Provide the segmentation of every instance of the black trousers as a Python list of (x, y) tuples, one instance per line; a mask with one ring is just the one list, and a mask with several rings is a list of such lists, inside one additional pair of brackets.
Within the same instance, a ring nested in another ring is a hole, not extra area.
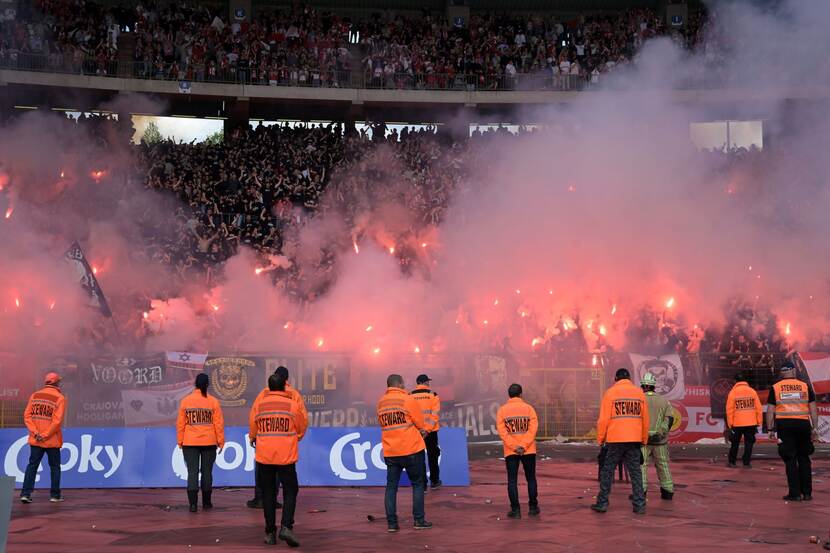
[(779, 454), (785, 463), (790, 496), (812, 495), (811, 455), (814, 450), (812, 443), (812, 428), (808, 422), (804, 420), (805, 424), (789, 425), (783, 427), (779, 424), (777, 434), (782, 442), (779, 446)]
[(510, 455), (505, 458), (508, 480), (508, 494), (511, 510), (520, 510), (520, 505), (518, 491), (518, 472), (520, 463), (523, 469), (528, 488), (529, 507), (534, 507), (538, 506), (538, 501), (537, 482), (535, 469), (536, 465), (536, 454), (526, 454), (524, 455)]
[(744, 450), (742, 458), (743, 465), (749, 465), (751, 461), (753, 447), (756, 440), (755, 436), (757, 433), (757, 426), (748, 426), (746, 427), (736, 427), (732, 428), (729, 435), (730, 447), (728, 458), (730, 463), (735, 464), (737, 460), (737, 455), (742, 436), (744, 440)]
[[(197, 492), (201, 486), (203, 494), (212, 492), (212, 472), (216, 457), (217, 451), (217, 445), (211, 445), (209, 446), (183, 446), (182, 450), (188, 473), (187, 488), (188, 492)], [(199, 477), (201, 472), (201, 483)]]
[[(254, 497), (254, 501), (262, 501), (262, 489), (260, 481), (260, 476), (258, 468), (258, 465), (255, 464), (254, 470), (255, 482), (255, 487), (254, 491), (255, 493)], [(279, 481), (277, 481), (276, 488), (276, 493), (278, 496), (279, 490)]]
[(632, 489), (632, 502), (635, 507), (641, 507), (645, 505), (645, 499), (642, 478), (642, 463), (643, 457), (640, 443), (608, 443), (606, 452), (600, 472), (600, 490), (597, 496), (596, 504), (603, 506), (607, 506), (616, 469), (621, 460), (624, 464), (630, 478)]
[(438, 443), (438, 431), (429, 432), (424, 438), (426, 447), (426, 454), (429, 471), (429, 481), (434, 485), (440, 481), (439, 456), (441, 451)]
[(283, 507), (281, 521), (281, 526), (291, 529), (294, 524), (294, 517), (299, 487), (295, 464), (285, 465), (273, 465), (257, 463), (257, 470), (259, 474), (262, 491), (262, 499), (265, 522), (265, 533), (271, 533), (276, 532), (276, 498), (278, 486), (281, 484), (283, 488)]

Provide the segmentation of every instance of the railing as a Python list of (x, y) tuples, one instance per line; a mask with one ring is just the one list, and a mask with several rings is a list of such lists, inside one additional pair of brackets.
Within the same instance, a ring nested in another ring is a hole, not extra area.
[(402, 73), (375, 75), (347, 70), (332, 70), (324, 71), (294, 68), (287, 68), (272, 72), (255, 67), (209, 67), (202, 64), (185, 66), (169, 63), (142, 61), (124, 61), (99, 58), (67, 59), (62, 56), (6, 52), (0, 59), (0, 69), (78, 75), (172, 81), (179, 81), (266, 86), (403, 90), (494, 91), (578, 91), (594, 86), (586, 77), (578, 75), (555, 75), (546, 72), (530, 74), (518, 73), (512, 76), (477, 73), (442, 74), (432, 73)]

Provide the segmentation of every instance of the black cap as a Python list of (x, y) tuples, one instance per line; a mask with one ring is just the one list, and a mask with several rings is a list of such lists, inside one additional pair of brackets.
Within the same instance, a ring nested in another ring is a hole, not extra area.
[(621, 368), (616, 371), (615, 376), (615, 380), (628, 379), (630, 379), (630, 375), (629, 371), (625, 368)]
[(416, 384), (422, 384), (430, 382), (432, 380), (425, 374), (421, 374), (417, 376), (416, 380)]
[(782, 364), (781, 369), (782, 371), (793, 370), (795, 369), (795, 366), (793, 362), (789, 360), (787, 360)]
[(289, 372), (287, 368), (283, 366), (279, 366), (275, 371), (274, 374), (283, 378), (288, 381), (289, 376)]

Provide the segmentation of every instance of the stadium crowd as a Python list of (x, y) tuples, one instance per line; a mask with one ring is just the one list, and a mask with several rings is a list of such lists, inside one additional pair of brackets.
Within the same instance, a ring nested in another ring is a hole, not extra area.
[[(343, 86), (352, 81), (353, 60), (362, 63), (362, 75), (365, 86), (389, 88), (457, 88), (502, 89), (520, 86), (571, 88), (599, 82), (601, 76), (635, 60), (639, 46), (652, 37), (669, 36), (688, 48), (698, 43), (701, 17), (694, 17), (683, 30), (667, 29), (651, 10), (637, 9), (610, 14), (563, 19), (548, 14), (516, 16), (491, 13), (473, 14), (466, 26), (451, 26), (444, 17), (426, 12), (417, 17), (385, 12), (354, 20), (298, 3), (283, 9), (258, 11), (250, 22), (229, 22), (223, 11), (182, 3), (141, 2), (129, 9), (120, 5), (106, 5), (84, 0), (38, 0), (20, 10), (13, 19), (0, 21), (0, 65), (25, 68), (36, 62), (30, 55), (46, 57), (46, 68), (102, 75), (126, 74), (117, 65), (126, 58), (117, 54), (122, 43), (132, 48), (130, 74), (137, 77), (193, 81), (238, 81), (260, 85)], [(126, 32), (132, 40), (118, 40)]]
[[(129, 147), (134, 164), (128, 177), (147, 188), (175, 198), (178, 205), (170, 232), (160, 232), (157, 222), (148, 213), (143, 247), (134, 255), (171, 267), (181, 282), (213, 283), (224, 262), (245, 246), (256, 253), (274, 283), (301, 304), (314, 301), (334, 282), (339, 254), (350, 251), (357, 242), (389, 240), (404, 273), (430, 270), (418, 244), (440, 223), (452, 197), (469, 192), (470, 180), (462, 178), (487, 164), (487, 153), (497, 143), (507, 144), (527, 134), (546, 131), (523, 127), (514, 135), (504, 127), (473, 132), (468, 139), (450, 135), (441, 128), (404, 128), (400, 133), (380, 125), (363, 129), (336, 124), (322, 125), (264, 125), (235, 132), (224, 141), (184, 144), (166, 140), (147, 141)], [(738, 301), (726, 309), (728, 323), (724, 329), (704, 328), (645, 309), (628, 320), (625, 330), (626, 342), (643, 352), (718, 355), (723, 363), (737, 367), (771, 365), (773, 356), (789, 353), (791, 345), (773, 313)], [(605, 336), (574, 313), (570, 319), (563, 319), (534, 349), (540, 354), (564, 361), (575, 355), (584, 363), (593, 353), (613, 354)], [(336, 210), (344, 224), (327, 234), (318, 258), (295, 263), (296, 257), (309, 255), (298, 247), (299, 234), (316, 216)], [(103, 118), (81, 118), (79, 125), (88, 128), (99, 144), (125, 139), (130, 133), (112, 130), (122, 125)], [(402, 222), (396, 229), (371, 228), (377, 211), (392, 206), (407, 206), (395, 217)], [(738, 151), (700, 154), (731, 166), (746, 158), (756, 163), (760, 152)], [(511, 349), (491, 336), (489, 346)]]

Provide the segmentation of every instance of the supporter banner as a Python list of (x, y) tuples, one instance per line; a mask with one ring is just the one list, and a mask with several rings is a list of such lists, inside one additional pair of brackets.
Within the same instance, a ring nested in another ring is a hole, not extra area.
[[(186, 469), (181, 451), (176, 445), (175, 428), (87, 428), (65, 430), (62, 454), (62, 488), (182, 487), (186, 486)], [(297, 466), (300, 484), (308, 486), (384, 486), (386, 481), (386, 470), (382, 453), (380, 428), (352, 428), (328, 429), (312, 428), (300, 443), (300, 460)], [(246, 427), (227, 427), (225, 448), (218, 454), (213, 474), (215, 486), (253, 486), (254, 477), (255, 449), (249, 445)], [(464, 432), (459, 429), (442, 429), (439, 434), (442, 453), (440, 460), (442, 482), (450, 486), (469, 486), (467, 447)], [(0, 453), (3, 459), (3, 474), (14, 478), (18, 488), (22, 483), (29, 452), (26, 431), (19, 429), (0, 429)], [(44, 460), (39, 469), (36, 488), (48, 488), (48, 465)]]
[[(302, 394), (308, 411), (331, 411), (333, 418), (335, 412), (351, 405), (352, 396), (350, 386), (351, 382), (351, 361), (349, 356), (336, 354), (309, 354), (285, 356), (275, 355), (263, 357), (261, 365), (265, 370), (256, 382), (257, 390), (264, 388), (268, 377), (280, 366), (288, 367), (290, 372), (290, 384)], [(346, 424), (346, 426), (364, 426), (360, 424)]]
[(685, 388), (685, 397), (683, 401), (671, 401), (674, 419), (672, 428), (670, 432), (670, 441), (683, 443), (694, 442), (703, 438), (714, 439), (723, 438), (724, 423), (723, 418), (714, 418), (710, 404), (710, 389), (706, 386), (690, 386)]
[(822, 352), (801, 352), (799, 355), (803, 362), (808, 374), (814, 390), (815, 394), (825, 394), (830, 393), (830, 353)]
[(684, 370), (678, 353), (661, 356), (649, 356), (631, 353), (630, 357), (634, 372), (635, 383), (639, 384), (642, 377), (646, 372), (652, 373), (657, 379), (656, 391), (667, 399), (672, 400), (684, 399), (685, 393)]
[(819, 421), (816, 429), (819, 437), (819, 440), (824, 443), (830, 443), (830, 405), (825, 404), (821, 404), (817, 406), (819, 418), (818, 416)]
[(187, 381), (182, 383), (160, 387), (141, 389), (125, 390), (121, 391), (125, 426), (136, 426), (170, 424), (175, 423), (177, 417), (179, 402), (194, 390), (193, 382)]
[(68, 400), (69, 413), (67, 417), (69, 425), (84, 426), (123, 426), (125, 412), (122, 394), (124, 390), (146, 389), (152, 386), (165, 385), (171, 382), (178, 383), (191, 377), (166, 370), (161, 355), (131, 357), (125, 356), (104, 356), (82, 359), (54, 367), (64, 378), (64, 387)]

